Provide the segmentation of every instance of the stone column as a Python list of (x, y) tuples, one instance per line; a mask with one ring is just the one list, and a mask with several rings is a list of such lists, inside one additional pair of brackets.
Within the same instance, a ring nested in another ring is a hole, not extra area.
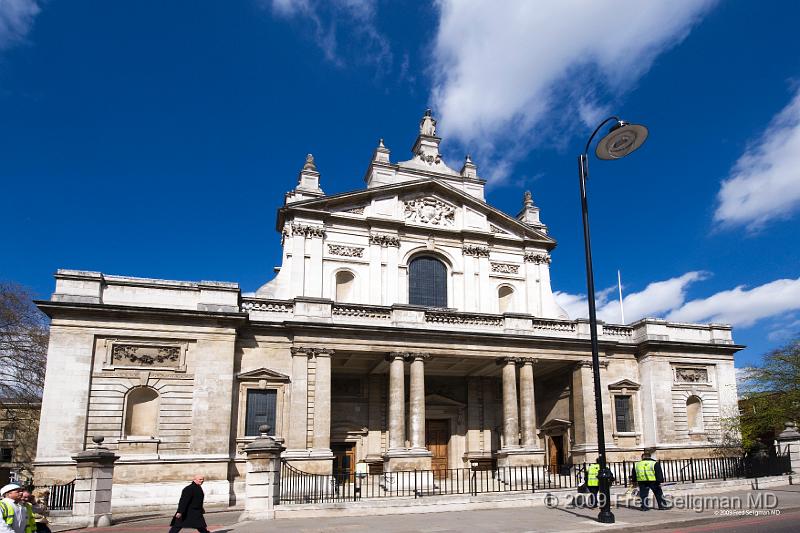
[(502, 372), (503, 402), (503, 416), (504, 420), (503, 431), (504, 443), (503, 448), (507, 449), (519, 447), (519, 437), (518, 404), (516, 386), (516, 360), (513, 358), (506, 358), (501, 361), (504, 366)]
[(389, 451), (405, 449), (405, 402), (404, 379), (404, 354), (400, 353), (394, 353), (387, 356), (390, 362), (389, 383)]
[(315, 382), (313, 450), (312, 454), (317, 455), (322, 454), (331, 455), (330, 442), (331, 412), (331, 357), (335, 351), (322, 348), (323, 349), (314, 349), (313, 353), (316, 359), (316, 377)]
[(534, 449), (538, 448), (538, 440), (536, 436), (536, 419), (535, 404), (534, 387), (533, 364), (534, 360), (528, 358), (522, 360), (520, 371), (520, 412), (522, 443), (523, 448)]
[(259, 426), (260, 437), (245, 447), (244, 452), (247, 458), (245, 511), (240, 517), (238, 521), (274, 519), (274, 507), (279, 503), (280, 489), (280, 456), (283, 449), (280, 444), (267, 434), (270, 428), (266, 425)]
[(83, 527), (106, 527), (112, 524), (111, 502), (114, 464), (119, 457), (102, 445), (104, 438), (97, 436), (92, 439), (96, 446), (81, 452), (71, 457), (77, 462), (72, 515), (72, 525)]
[(410, 368), (410, 381), (409, 402), (410, 406), (409, 421), (409, 434), (412, 450), (425, 450), (425, 405), (424, 360), (430, 357), (426, 354), (409, 354)]
[(785, 428), (776, 438), (782, 450), (786, 450), (790, 457), (791, 469), (793, 473), (800, 473), (800, 433), (798, 431), (794, 422), (785, 422)]

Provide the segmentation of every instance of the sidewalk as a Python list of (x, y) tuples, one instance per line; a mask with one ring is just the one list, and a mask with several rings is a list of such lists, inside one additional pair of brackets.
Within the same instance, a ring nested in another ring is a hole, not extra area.
[[(597, 510), (568, 506), (565, 492), (553, 493), (559, 500), (550, 500), (551, 508), (542, 506), (394, 515), (292, 518), (238, 523), (239, 510), (207, 514), (207, 521), (212, 531), (241, 533), (286, 532), (312, 533), (343, 532), (353, 533), (460, 532), (466, 531), (516, 533), (546, 531), (584, 531), (591, 530), (638, 531), (671, 528), (729, 520), (744, 516), (751, 520), (765, 520), (777, 510), (784, 514), (800, 511), (800, 486), (779, 485), (758, 490), (724, 490), (709, 488), (680, 489), (675, 486), (666, 487), (665, 493), (676, 499), (676, 504), (694, 508), (641, 512), (636, 507), (617, 506), (612, 509), (616, 517), (616, 524), (606, 525), (596, 523)], [(95, 532), (136, 533), (165, 532), (170, 517), (144, 519), (128, 518), (112, 527), (86, 530)], [(742, 508), (733, 510), (705, 509), (701, 507), (726, 502), (730, 505), (736, 499), (741, 500)], [(760, 509), (754, 509), (751, 503), (762, 504)], [(756, 511), (763, 512), (764, 516), (753, 516)]]

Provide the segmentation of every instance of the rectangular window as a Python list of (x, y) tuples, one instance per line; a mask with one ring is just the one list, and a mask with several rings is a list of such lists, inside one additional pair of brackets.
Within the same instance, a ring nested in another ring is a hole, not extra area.
[(15, 430), (12, 428), (4, 428), (3, 431), (3, 439), (6, 440), (14, 440), (15, 438)]
[(0, 462), (2, 462), (7, 463), (12, 461), (13, 449), (11, 448), (0, 448)]
[(275, 435), (277, 390), (273, 389), (247, 389), (247, 396), (246, 417), (245, 428), (245, 436), (260, 436), (258, 427), (265, 424), (271, 426), (268, 433), (271, 437)]
[(615, 395), (616, 430), (620, 433), (629, 432), (634, 432), (632, 406), (632, 399), (630, 395)]

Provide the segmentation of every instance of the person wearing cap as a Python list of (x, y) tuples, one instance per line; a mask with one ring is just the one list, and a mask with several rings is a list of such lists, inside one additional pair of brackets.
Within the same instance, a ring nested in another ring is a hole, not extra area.
[(2, 521), (0, 521), (0, 533), (31, 533), (28, 522), (28, 510), (20, 501), (23, 493), (21, 485), (12, 483), (6, 485), (0, 489), (0, 512), (2, 515)]

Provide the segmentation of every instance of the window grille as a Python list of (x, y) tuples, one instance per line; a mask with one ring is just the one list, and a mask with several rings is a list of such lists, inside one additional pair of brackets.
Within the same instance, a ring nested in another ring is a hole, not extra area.
[(616, 426), (617, 432), (634, 432), (631, 404), (631, 396), (627, 395), (617, 395), (615, 398), (615, 404)]
[(432, 257), (423, 256), (415, 259), (409, 264), (409, 304), (431, 307), (447, 307), (447, 271), (445, 265), (440, 261)]
[(249, 389), (247, 392), (247, 398), (245, 432), (245, 436), (260, 436), (259, 426), (266, 424), (270, 426), (268, 435), (275, 436), (276, 414), (276, 403), (277, 391), (274, 389)]

